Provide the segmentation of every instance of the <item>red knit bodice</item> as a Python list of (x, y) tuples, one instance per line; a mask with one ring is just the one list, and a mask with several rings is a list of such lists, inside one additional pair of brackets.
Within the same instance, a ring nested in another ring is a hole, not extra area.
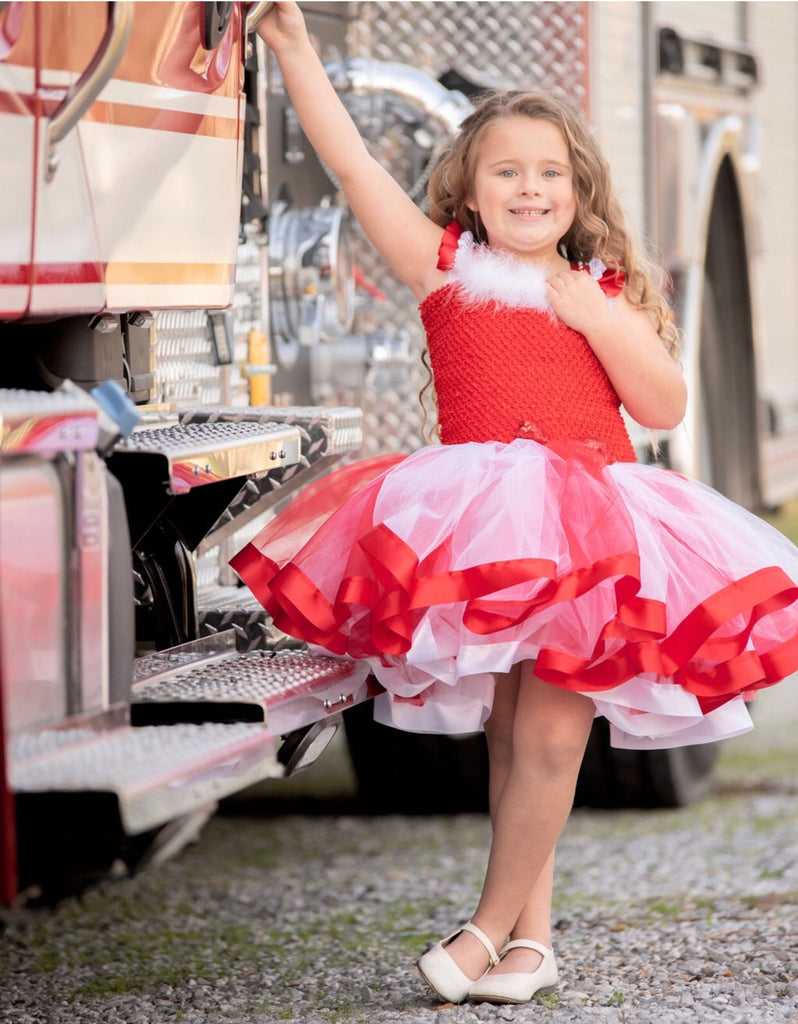
[(444, 444), (493, 441), (508, 443), (521, 436), (543, 442), (580, 441), (601, 453), (608, 462), (635, 461), (636, 456), (620, 411), (620, 401), (608, 377), (583, 335), (567, 326), (549, 310), (504, 305), (500, 300), (476, 301), (458, 284), (449, 282), (429, 295), (419, 307), (426, 334), (438, 402), (441, 439)]

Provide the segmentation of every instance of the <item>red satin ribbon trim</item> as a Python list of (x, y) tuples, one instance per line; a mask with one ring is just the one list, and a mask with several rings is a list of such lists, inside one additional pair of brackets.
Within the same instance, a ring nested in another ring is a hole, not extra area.
[[(582, 658), (545, 644), (538, 654), (536, 671), (541, 679), (568, 689), (588, 692), (610, 689), (642, 673), (673, 679), (710, 708), (740, 693), (750, 694), (798, 670), (798, 635), (763, 653), (746, 649), (756, 622), (798, 600), (798, 586), (777, 566), (762, 569), (732, 583), (703, 601), (666, 637), (663, 604), (639, 596), (639, 559), (635, 553), (622, 553), (558, 577), (552, 560), (537, 558), (498, 561), (458, 570), (436, 570), (447, 552), (435, 550), (421, 564), (412, 549), (383, 523), (359, 536), (359, 546), (373, 575), (351, 574), (343, 580), (332, 604), (307, 575), (292, 562), (281, 568), (250, 544), (234, 558), (234, 568), (265, 606), (280, 629), (339, 654), (393, 656), (409, 651), (416, 626), (427, 608), (462, 603), (462, 623), (475, 634), (485, 636), (517, 626), (556, 603), (575, 600), (606, 579), (615, 579), (616, 616), (603, 627), (590, 658)], [(534, 596), (526, 600), (501, 599), (501, 591), (532, 579), (541, 583)], [(739, 617), (742, 626), (731, 636), (714, 636), (718, 630)]]
[[(770, 567), (758, 571), (727, 586), (696, 607), (669, 636), (659, 641), (630, 642), (604, 659), (606, 636), (619, 634), (615, 626), (601, 637), (590, 659), (581, 659), (555, 648), (541, 649), (535, 671), (543, 680), (574, 690), (595, 691), (612, 688), (643, 672), (670, 678), (698, 697), (716, 697), (720, 692), (728, 697), (773, 684), (798, 669), (798, 638), (792, 637), (774, 650), (762, 653), (744, 648), (756, 623), (766, 615), (789, 605), (798, 598), (798, 588), (779, 567)], [(746, 616), (747, 628), (730, 637), (713, 638), (714, 632), (737, 615)]]
[(761, 656), (761, 662), (766, 672), (766, 678), (773, 681), (785, 678), (795, 671), (798, 664), (798, 635), (795, 635), (770, 650)]

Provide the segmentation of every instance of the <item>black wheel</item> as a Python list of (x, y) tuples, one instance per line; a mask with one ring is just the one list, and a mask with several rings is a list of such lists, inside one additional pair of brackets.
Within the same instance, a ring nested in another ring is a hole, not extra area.
[[(344, 718), (351, 759), (358, 782), (360, 804), (366, 813), (442, 814), (488, 811), (488, 760), (484, 733), (460, 737), (407, 733), (374, 722), (370, 701), (346, 711)], [(707, 791), (718, 752), (717, 743), (662, 750), (644, 751), (621, 750), (610, 746), (608, 721), (600, 717), (594, 723), (577, 784), (575, 805), (596, 808), (655, 808), (685, 806)]]
[(344, 720), (350, 754), (357, 779), (361, 806), (368, 813), (423, 814), (481, 812), (488, 808), (488, 763), (484, 733), (458, 737), (409, 733), (374, 722), (372, 705), (369, 701), (345, 711)]
[(594, 723), (578, 780), (575, 801), (575, 805), (599, 808), (648, 808), (684, 806), (703, 795), (710, 783), (712, 771), (719, 752), (718, 744), (705, 744), (662, 750), (626, 750), (611, 747), (609, 723), (600, 717)]

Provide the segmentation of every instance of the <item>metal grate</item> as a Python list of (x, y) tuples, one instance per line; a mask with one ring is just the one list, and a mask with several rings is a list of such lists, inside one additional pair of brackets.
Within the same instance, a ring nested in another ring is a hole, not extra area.
[(231, 408), (198, 408), (181, 414), (181, 423), (185, 425), (200, 423), (248, 423), (290, 426), (299, 428), (301, 432), (302, 460), (306, 466), (322, 455), (343, 454), (359, 449), (362, 439), (362, 414), (359, 408), (312, 406), (296, 406), (284, 407), (267, 406), (263, 407)]
[(115, 451), (152, 451), (177, 457), (187, 454), (192, 455), (205, 449), (211, 450), (226, 445), (234, 445), (242, 441), (262, 439), (264, 434), (276, 434), (282, 430), (279, 424), (240, 422), (218, 422), (212, 426), (207, 424), (189, 423), (138, 431), (129, 437), (121, 440), (115, 445)]
[(128, 833), (137, 834), (262, 779), (283, 774), (276, 760), (274, 737), (261, 725), (180, 724), (168, 727), (121, 728), (99, 733), (86, 729), (47, 730), (34, 734), (21, 734), (11, 739), (9, 766), (10, 789), (16, 793), (109, 792), (117, 795), (122, 823)]
[(328, 689), (335, 684), (347, 687), (364, 679), (368, 669), (363, 664), (347, 659), (301, 652), (274, 653), (265, 651), (251, 651), (211, 663), (181, 671), (162, 681), (135, 683), (132, 700), (134, 704), (174, 702), (241, 702), (257, 704), (265, 708), (292, 697)]

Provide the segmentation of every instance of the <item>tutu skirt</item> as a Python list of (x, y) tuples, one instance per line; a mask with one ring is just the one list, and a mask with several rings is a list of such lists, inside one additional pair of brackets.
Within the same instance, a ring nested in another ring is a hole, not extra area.
[(610, 723), (612, 745), (633, 748), (673, 747), (734, 736), (752, 727), (746, 704), (757, 692), (798, 670), (798, 550), (774, 529), (706, 486), (668, 470), (624, 461), (606, 465), (595, 452), (577, 442), (546, 446), (522, 438), (506, 444), (496, 442), (427, 447), (411, 454), (366, 460), (341, 469), (300, 496), (231, 561), (235, 569), (285, 632), (338, 654), (367, 660), (386, 692), (375, 700), (377, 719), (412, 731), (458, 733), (478, 731), (491, 711), (495, 675), (522, 661), (536, 661), (535, 674), (546, 683), (588, 695)]

